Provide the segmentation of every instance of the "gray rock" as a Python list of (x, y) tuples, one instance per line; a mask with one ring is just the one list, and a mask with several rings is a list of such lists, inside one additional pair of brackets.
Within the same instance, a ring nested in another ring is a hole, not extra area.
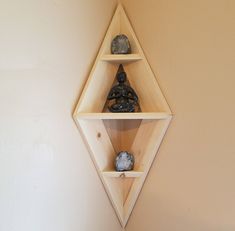
[(123, 34), (119, 34), (121, 35), (117, 35), (112, 41), (111, 46), (111, 53), (114, 54), (127, 54), (131, 53), (131, 48), (130, 43), (127, 36)]
[(122, 151), (118, 153), (116, 158), (115, 161), (115, 165), (116, 171), (128, 171), (133, 170), (134, 166), (134, 156), (126, 151)]

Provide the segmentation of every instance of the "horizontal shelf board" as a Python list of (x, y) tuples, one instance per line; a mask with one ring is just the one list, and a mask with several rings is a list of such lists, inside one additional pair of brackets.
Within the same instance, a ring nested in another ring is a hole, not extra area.
[(117, 177), (115, 178), (124, 177), (129, 177), (127, 178), (134, 177), (141, 177), (143, 173), (144, 172), (136, 171), (125, 171), (121, 172), (115, 171), (103, 171), (102, 174), (103, 176), (108, 177), (115, 177), (113, 178)]
[(78, 119), (166, 119), (172, 116), (171, 115), (171, 114), (160, 112), (154, 112), (144, 113), (140, 112), (132, 113), (109, 113), (103, 112), (105, 113), (78, 113), (74, 116)]
[(101, 58), (102, 61), (112, 62), (115, 63), (124, 63), (136, 61), (140, 60), (143, 58), (138, 54), (133, 54), (119, 55), (115, 55), (112, 54), (108, 55), (103, 55)]

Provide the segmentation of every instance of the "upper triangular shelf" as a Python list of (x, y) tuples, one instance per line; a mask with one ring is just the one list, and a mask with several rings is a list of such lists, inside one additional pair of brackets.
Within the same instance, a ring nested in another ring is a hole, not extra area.
[[(158, 85), (155, 77), (146, 59), (144, 54), (127, 17), (122, 6), (118, 5), (98, 54), (94, 65), (91, 71), (87, 82), (81, 96), (75, 111), (75, 115), (82, 113), (102, 113), (103, 111), (107, 96), (115, 80), (115, 76), (118, 69), (117, 63), (122, 63), (127, 74), (127, 77), (131, 85), (135, 90), (138, 93), (140, 105), (143, 113), (165, 113), (166, 116), (171, 114), (170, 109)], [(127, 35), (131, 45), (132, 54), (122, 55), (115, 55), (111, 54), (111, 43), (114, 37), (119, 34), (123, 34)], [(156, 119), (159, 115), (155, 114)], [(137, 115), (138, 119), (141, 115)]]
[[(125, 55), (124, 59), (130, 57), (130, 62), (135, 56), (136, 60), (142, 59), (141, 53), (141, 48), (133, 30), (121, 4), (117, 6), (117, 8), (110, 25), (107, 32), (101, 48), (100, 51), (99, 56), (100, 54), (102, 58), (106, 56), (111, 54), (110, 46), (111, 42), (116, 35), (121, 34), (125, 34), (128, 38), (130, 42), (131, 46), (131, 54)], [(120, 55), (114, 55), (114, 57), (118, 57)]]
[[(148, 63), (122, 6), (118, 5), (94, 64), (80, 98), (74, 113), (74, 118), (82, 134), (98, 173), (122, 226), (126, 225), (152, 163), (170, 122), (171, 118), (171, 111), (162, 93), (154, 75)], [(115, 81), (115, 76), (120, 63), (123, 64), (129, 83), (138, 95), (141, 112), (129, 113), (111, 113), (106, 111), (106, 100), (109, 92)], [(133, 171), (122, 173), (114, 171), (113, 162), (117, 153), (123, 150), (127, 150), (134, 154), (135, 158), (135, 166)], [(115, 55), (111, 54), (111, 43), (114, 37), (119, 34), (126, 34), (130, 42), (132, 53), (125, 55)]]

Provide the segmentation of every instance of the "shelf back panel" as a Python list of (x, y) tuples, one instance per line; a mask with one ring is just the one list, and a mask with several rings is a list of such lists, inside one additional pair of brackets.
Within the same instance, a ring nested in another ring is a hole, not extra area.
[(114, 149), (117, 153), (121, 151), (129, 151), (132, 145), (136, 135), (139, 127), (141, 123), (141, 120), (103, 120), (106, 130), (113, 145)]

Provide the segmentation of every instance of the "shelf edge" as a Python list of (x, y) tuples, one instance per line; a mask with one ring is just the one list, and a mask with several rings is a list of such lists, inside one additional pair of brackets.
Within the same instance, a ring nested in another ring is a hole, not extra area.
[(123, 172), (111, 171), (102, 171), (101, 174), (106, 177), (119, 178), (123, 178), (127, 177), (128, 178), (133, 177), (135, 178), (140, 177), (142, 176), (144, 172), (138, 171), (127, 171)]
[(153, 113), (149, 112), (151, 113), (78, 113), (73, 116), (77, 119), (167, 119), (173, 116), (171, 114), (159, 112), (160, 113)]

